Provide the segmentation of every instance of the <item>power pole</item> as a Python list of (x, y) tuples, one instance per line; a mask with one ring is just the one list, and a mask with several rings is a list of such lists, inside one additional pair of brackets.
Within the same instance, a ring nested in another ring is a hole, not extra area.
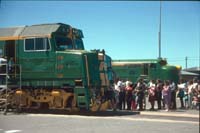
[(162, 9), (161, 4), (161, 0), (160, 3), (160, 15), (159, 28), (159, 45), (158, 43), (159, 51), (159, 57), (157, 58), (161, 59), (161, 10), (162, 12), (161, 7)]
[(185, 67), (187, 70), (187, 65), (188, 57), (186, 55), (185, 60)]

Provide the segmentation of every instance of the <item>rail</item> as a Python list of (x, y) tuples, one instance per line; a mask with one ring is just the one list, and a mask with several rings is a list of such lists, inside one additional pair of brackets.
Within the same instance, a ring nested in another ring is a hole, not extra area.
[[(0, 108), (4, 110), (4, 114), (6, 115), (8, 110), (8, 105), (10, 104), (8, 100), (8, 97), (11, 92), (12, 94), (12, 90), (11, 90), (13, 86), (20, 89), (21, 91), (21, 65), (17, 64), (12, 64), (14, 65), (10, 66), (7, 64), (0, 64)], [(13, 82), (14, 81), (16, 82)]]

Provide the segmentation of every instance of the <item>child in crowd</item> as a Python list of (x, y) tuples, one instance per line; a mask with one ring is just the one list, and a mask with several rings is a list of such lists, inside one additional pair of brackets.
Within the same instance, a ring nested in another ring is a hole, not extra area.
[(136, 93), (133, 89), (132, 94), (132, 101), (131, 106), (133, 107), (131, 107), (133, 111), (137, 109), (136, 98)]

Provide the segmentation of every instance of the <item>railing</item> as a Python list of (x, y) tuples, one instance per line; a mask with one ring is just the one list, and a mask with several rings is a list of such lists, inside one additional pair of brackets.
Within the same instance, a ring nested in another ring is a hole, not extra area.
[[(14, 85), (16, 87), (20, 89), (21, 91), (21, 65), (17, 64), (12, 64), (14, 65), (10, 66), (7, 64), (0, 64), (0, 104), (4, 106), (4, 114), (6, 114), (8, 109), (8, 96), (10, 91), (11, 93), (11, 89), (8, 89)], [(11, 83), (14, 81), (15, 81), (14, 84)], [(4, 94), (5, 96), (5, 97), (3, 96)]]

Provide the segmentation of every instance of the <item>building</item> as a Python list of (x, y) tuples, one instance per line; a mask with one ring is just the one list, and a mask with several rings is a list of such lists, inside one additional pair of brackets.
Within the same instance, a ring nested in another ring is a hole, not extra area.
[(200, 79), (200, 67), (193, 67), (191, 68), (183, 69), (180, 74), (181, 79), (188, 80), (190, 80), (196, 77), (199, 79)]

